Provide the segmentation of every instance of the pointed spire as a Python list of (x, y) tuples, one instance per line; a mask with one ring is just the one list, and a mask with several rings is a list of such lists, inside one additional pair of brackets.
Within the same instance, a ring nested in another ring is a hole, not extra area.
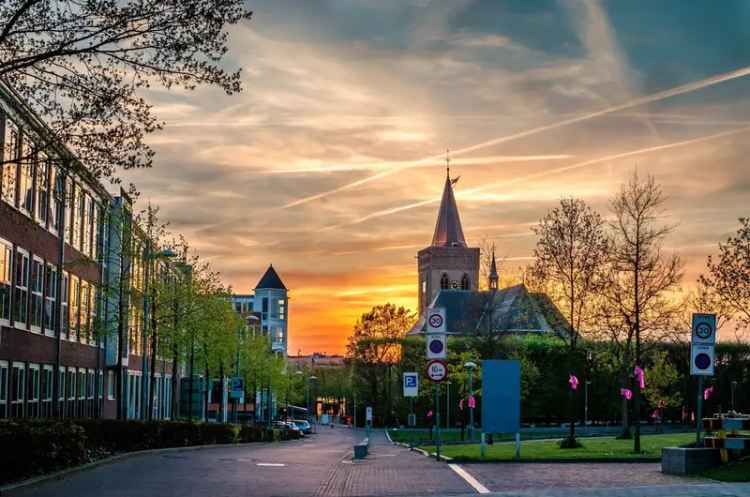
[(488, 285), (491, 290), (497, 290), (498, 288), (499, 277), (497, 271), (496, 261), (495, 254), (495, 248), (493, 243), (492, 250), (491, 266), (488, 279), (489, 279)]
[(285, 286), (272, 264), (271, 264), (259, 281), (254, 289), (281, 289), (286, 290)]
[(450, 177), (450, 162), (449, 151), (446, 151), (446, 179), (433, 238), (432, 243), (433, 246), (457, 246), (466, 247), (466, 242), (464, 237), (452, 186), (455, 181), (452, 181)]

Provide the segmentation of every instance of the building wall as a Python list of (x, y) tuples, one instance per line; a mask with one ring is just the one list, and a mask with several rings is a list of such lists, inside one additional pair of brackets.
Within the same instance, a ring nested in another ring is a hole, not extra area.
[(253, 304), (253, 311), (261, 314), (261, 329), (262, 333), (267, 334), (271, 343), (272, 350), (280, 352), (287, 356), (289, 311), (287, 291), (282, 289), (267, 289), (256, 289)]
[(461, 283), (465, 274), (468, 278), (468, 290), (478, 290), (480, 249), (476, 248), (454, 247), (442, 247), (430, 246), (418, 252), (418, 281), (419, 311), (421, 315), (429, 304), (433, 301), (441, 287), (442, 276), (446, 274), (451, 288), (461, 288)]

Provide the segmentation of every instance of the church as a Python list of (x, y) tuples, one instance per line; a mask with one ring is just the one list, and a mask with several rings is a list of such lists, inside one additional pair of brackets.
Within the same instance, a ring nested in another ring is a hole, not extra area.
[(494, 250), (491, 256), (490, 270), (487, 279), (487, 290), (480, 290), (479, 273), (481, 253), (478, 247), (469, 247), (465, 239), (453, 190), (456, 180), (451, 180), (449, 168), (446, 177), (432, 243), (418, 252), (418, 287), (419, 319), (408, 335), (419, 335), (425, 332), (425, 310), (431, 307), (444, 307), (446, 311), (447, 331), (451, 335), (494, 334), (509, 333), (518, 334), (545, 333), (564, 334), (567, 327), (566, 320), (546, 295), (529, 292), (524, 283), (500, 289)]

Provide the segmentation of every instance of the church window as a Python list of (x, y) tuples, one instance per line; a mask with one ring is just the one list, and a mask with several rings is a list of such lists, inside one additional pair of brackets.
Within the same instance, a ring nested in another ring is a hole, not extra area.
[(448, 289), (450, 285), (449, 279), (447, 274), (443, 272), (443, 274), (440, 281), (440, 285), (441, 289)]
[(461, 289), (464, 290), (468, 290), (469, 288), (469, 279), (467, 274), (465, 273), (462, 278), (461, 283)]

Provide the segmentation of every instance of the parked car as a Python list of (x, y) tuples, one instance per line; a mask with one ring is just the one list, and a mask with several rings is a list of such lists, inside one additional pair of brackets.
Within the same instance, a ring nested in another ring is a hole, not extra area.
[(293, 420), (294, 423), (301, 429), (304, 434), (308, 434), (312, 433), (312, 426), (309, 421), (305, 420)]

